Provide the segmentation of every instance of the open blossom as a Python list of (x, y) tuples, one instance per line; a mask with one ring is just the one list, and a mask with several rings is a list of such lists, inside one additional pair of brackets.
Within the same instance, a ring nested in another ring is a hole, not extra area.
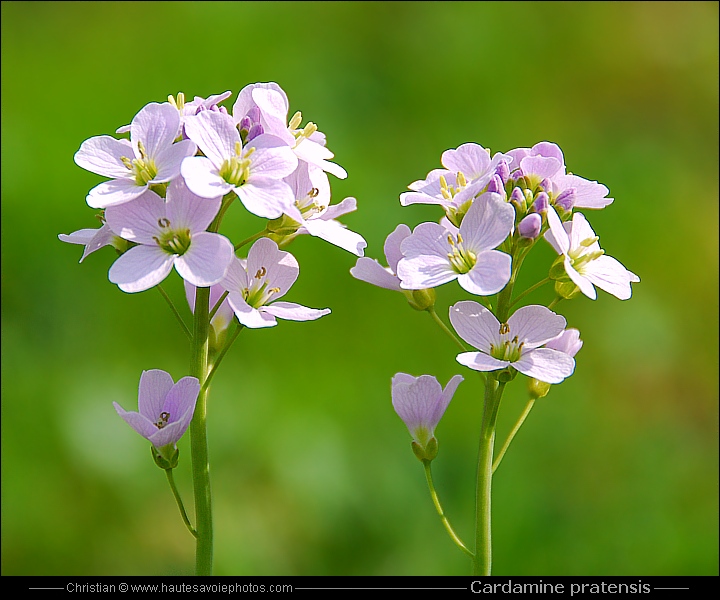
[(523, 177), (531, 190), (541, 188), (549, 197), (551, 202), (569, 212), (573, 207), (599, 209), (612, 203), (614, 199), (607, 197), (609, 191), (607, 187), (595, 181), (591, 181), (566, 172), (563, 153), (556, 144), (546, 141), (536, 144), (531, 148), (517, 148), (506, 153), (513, 158), (511, 180), (516, 180)]
[(279, 137), (293, 150), (299, 160), (316, 166), (342, 179), (347, 177), (346, 171), (340, 166), (330, 161), (335, 155), (325, 147), (326, 142), (324, 134), (318, 131), (315, 123), (307, 123), (304, 128), (299, 128), (302, 121), (301, 112), (296, 112), (288, 123), (289, 102), (285, 91), (275, 82), (250, 84), (244, 87), (240, 92), (233, 106), (233, 118), (236, 125), (250, 133), (259, 128), (266, 133)]
[(103, 208), (129, 202), (144, 193), (151, 184), (168, 182), (178, 177), (182, 160), (195, 154), (197, 146), (190, 140), (175, 141), (179, 131), (180, 117), (177, 110), (169, 104), (149, 103), (134, 117), (130, 126), (130, 140), (118, 139), (106, 135), (93, 137), (83, 142), (74, 159), (79, 166), (89, 171), (112, 179), (93, 188), (87, 196), (87, 204), (94, 208)]
[(411, 233), (410, 228), (404, 224), (400, 224), (386, 239), (384, 246), (384, 253), (389, 267), (384, 267), (375, 259), (364, 257), (358, 259), (355, 266), (350, 271), (351, 275), (357, 279), (387, 289), (403, 291), (400, 280), (396, 273), (398, 263), (402, 257), (400, 248), (402, 243)]
[(221, 112), (205, 110), (185, 119), (185, 130), (188, 137), (196, 143), (205, 156), (192, 156), (183, 161), (181, 171), (189, 189), (199, 196), (206, 198), (220, 197), (232, 191), (236, 193), (247, 210), (258, 216), (270, 219), (279, 217), (294, 204), (293, 192), (282, 179), (293, 172), (297, 166), (297, 159), (288, 146), (279, 138), (265, 134), (257, 136), (249, 145), (244, 146), (239, 132), (230, 116)]
[(619, 261), (604, 254), (598, 243), (598, 239), (583, 214), (575, 212), (571, 222), (562, 223), (554, 209), (550, 206), (547, 213), (549, 228), (544, 237), (560, 255), (564, 256), (563, 264), (569, 278), (588, 298), (595, 299), (597, 295), (594, 286), (598, 287), (622, 300), (629, 299), (632, 294), (631, 283), (640, 281), (639, 277), (625, 268)]
[(69, 234), (59, 234), (58, 237), (61, 241), (74, 244), (84, 245), (84, 250), (79, 262), (82, 262), (88, 255), (105, 246), (112, 246), (119, 250), (125, 250), (128, 244), (125, 240), (115, 234), (105, 222), (99, 229), (93, 229), (89, 228), (76, 231)]
[(189, 191), (181, 179), (176, 179), (168, 187), (166, 200), (149, 190), (132, 202), (108, 208), (104, 214), (110, 228), (123, 238), (138, 244), (119, 257), (110, 268), (109, 279), (125, 292), (139, 292), (150, 288), (164, 280), (174, 266), (181, 276), (195, 286), (208, 287), (220, 282), (234, 256), (233, 244), (222, 235), (205, 231), (219, 211), (221, 198), (207, 199), (198, 197)]
[(194, 377), (182, 377), (176, 384), (169, 373), (156, 369), (143, 371), (140, 380), (138, 398), (138, 412), (125, 411), (118, 403), (113, 402), (116, 411), (136, 432), (150, 441), (153, 445), (168, 460), (178, 441), (186, 431), (192, 419), (200, 388), (199, 380)]
[(404, 373), (397, 373), (393, 378), (391, 387), (393, 407), (408, 428), (415, 444), (420, 448), (414, 450), (420, 459), (433, 460), (437, 452), (437, 443), (434, 439), (434, 431), (448, 406), (458, 386), (463, 380), (462, 375), (456, 375), (450, 379), (444, 390), (436, 378), (430, 375), (423, 375), (417, 378)]
[(260, 238), (251, 247), (246, 261), (234, 258), (222, 283), (223, 287), (230, 292), (227, 299), (240, 323), (249, 328), (271, 327), (277, 324), (276, 318), (298, 321), (314, 320), (330, 313), (330, 309), (314, 309), (293, 303), (275, 301), (286, 294), (299, 275), (299, 266), (296, 259), (290, 253), (280, 250), (275, 242), (268, 238)]
[(400, 194), (400, 203), (404, 206), (412, 204), (437, 204), (444, 207), (456, 226), (460, 224), (462, 215), (467, 211), (466, 205), (492, 181), (502, 164), (506, 171), (508, 166), (512, 161), (512, 157), (498, 152), (491, 158), (488, 150), (475, 143), (466, 143), (457, 148), (445, 151), (442, 155), (441, 162), (444, 168), (431, 170), (425, 180), (416, 181), (407, 186), (413, 191)]
[(358, 256), (363, 256), (367, 244), (363, 237), (347, 228), (335, 218), (356, 210), (356, 199), (350, 197), (335, 205), (330, 205), (330, 187), (327, 175), (321, 168), (300, 161), (297, 169), (285, 179), (293, 191), (296, 210), (289, 215), (301, 226), (297, 229), (297, 235), (310, 234), (346, 250)]
[(506, 323), (501, 324), (492, 312), (475, 301), (461, 301), (450, 307), (450, 321), (460, 337), (480, 352), (463, 352), (456, 357), (458, 362), (476, 371), (494, 371), (511, 367), (528, 376), (551, 384), (559, 383), (572, 374), (575, 364), (573, 357), (562, 351), (543, 346), (562, 332), (566, 324), (565, 318), (540, 305), (524, 306), (511, 315)]
[(403, 257), (396, 266), (402, 289), (419, 289), (435, 287), (455, 279), (468, 292), (479, 295), (491, 295), (501, 290), (509, 281), (511, 273), (511, 256), (493, 249), (500, 245), (513, 229), (515, 212), (512, 205), (504, 201), (500, 195), (492, 192), (486, 192), (474, 201), (464, 218), (457, 234), (436, 223), (424, 223), (417, 226), (411, 235), (402, 242), (401, 249)]

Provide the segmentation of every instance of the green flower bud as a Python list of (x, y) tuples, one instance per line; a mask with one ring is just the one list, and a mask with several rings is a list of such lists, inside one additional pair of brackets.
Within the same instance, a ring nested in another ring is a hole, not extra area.
[(402, 290), (410, 306), (414, 309), (420, 311), (428, 310), (434, 306), (436, 298), (436, 294), (433, 288), (427, 288), (429, 289), (411, 290)]
[(538, 380), (534, 378), (528, 378), (528, 392), (532, 399), (537, 399), (546, 396), (549, 391), (551, 387), (551, 384)]
[(178, 465), (179, 451), (174, 444), (169, 444), (160, 448), (157, 448), (151, 444), (151, 452), (156, 465), (163, 470), (174, 469)]
[(560, 296), (565, 299), (571, 299), (580, 294), (581, 292), (580, 288), (572, 281), (568, 280), (569, 281), (556, 281), (555, 286), (555, 292)]
[(430, 438), (424, 448), (420, 443), (413, 441), (411, 442), (413, 452), (420, 461), (432, 461), (437, 456), (438, 450), (438, 443), (435, 437)]

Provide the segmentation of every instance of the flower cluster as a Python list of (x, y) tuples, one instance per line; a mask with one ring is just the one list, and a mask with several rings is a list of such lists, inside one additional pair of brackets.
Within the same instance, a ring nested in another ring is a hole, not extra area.
[[(569, 299), (581, 294), (595, 300), (597, 287), (623, 300), (631, 296), (631, 284), (640, 279), (615, 259), (605, 255), (585, 216), (577, 209), (601, 209), (613, 202), (604, 185), (567, 172), (562, 151), (555, 143), (541, 142), (530, 148), (521, 148), (494, 154), (476, 143), (468, 143), (442, 153), (441, 168), (431, 170), (425, 178), (409, 184), (410, 191), (400, 194), (400, 205), (435, 204), (444, 212), (437, 222), (421, 223), (413, 229), (401, 223), (385, 241), (386, 268), (372, 258), (360, 257), (350, 272), (356, 278), (384, 288), (418, 294), (455, 280), (465, 292), (485, 298), (483, 302), (461, 301), (449, 308), (450, 321), (458, 336), (477, 350), (458, 353), (457, 362), (476, 371), (495, 372), (499, 381), (508, 381), (519, 372), (536, 381), (557, 385), (574, 372), (574, 356), (582, 344), (576, 329), (566, 329), (566, 319), (551, 310), (560, 299)], [(509, 312), (524, 293), (513, 298), (514, 281), (526, 255), (541, 237), (559, 254), (542, 283), (554, 281), (557, 298), (550, 306), (528, 305)], [(411, 300), (413, 307), (434, 312), (434, 296), (428, 295), (433, 301), (419, 307)], [(398, 412), (409, 427), (408, 408)], [(415, 402), (425, 402), (419, 394)], [(394, 395), (398, 384), (393, 380)]]
[[(99, 209), (100, 228), (58, 235), (62, 241), (85, 246), (81, 260), (104, 246), (113, 246), (119, 255), (108, 271), (108, 279), (124, 292), (137, 293), (159, 285), (174, 268), (184, 281), (190, 310), (194, 312), (197, 288), (210, 288), (211, 347), (217, 352), (234, 315), (241, 327), (262, 328), (277, 325), (276, 318), (298, 321), (314, 320), (329, 313), (330, 309), (313, 309), (281, 300), (300, 274), (298, 261), (283, 249), (299, 235), (311, 234), (362, 258), (367, 243), (359, 234), (349, 230), (336, 219), (357, 209), (354, 197), (332, 205), (328, 173), (341, 179), (348, 176), (326, 145), (326, 138), (311, 121), (303, 125), (300, 111), (289, 117), (289, 98), (277, 83), (257, 83), (242, 88), (230, 110), (220, 104), (232, 95), (228, 92), (186, 102), (182, 92), (162, 103), (150, 102), (135, 115), (130, 124), (115, 129), (120, 139), (106, 134), (84, 140), (74, 158), (78, 166), (109, 179), (92, 188), (85, 199), (90, 208)], [(236, 198), (249, 213), (267, 221), (264, 230), (236, 245), (218, 230), (224, 215)], [(137, 419), (129, 422), (144, 435), (151, 431)], [(243, 245), (253, 242), (244, 258), (237, 255)], [(141, 382), (160, 377), (156, 372), (148, 371)]]

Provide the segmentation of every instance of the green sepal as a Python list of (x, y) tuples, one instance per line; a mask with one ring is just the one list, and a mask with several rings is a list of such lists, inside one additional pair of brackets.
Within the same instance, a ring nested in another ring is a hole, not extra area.
[(177, 467), (179, 455), (179, 449), (173, 444), (169, 444), (157, 449), (154, 445), (151, 445), (151, 452), (156, 465), (163, 470), (173, 469)]
[(553, 280), (559, 281), (570, 280), (565, 269), (564, 260), (564, 255), (560, 254), (555, 260), (552, 264), (549, 271), (549, 278)]
[(413, 440), (411, 444), (414, 455), (422, 462), (425, 461), (431, 462), (437, 456), (438, 450), (438, 443), (435, 437), (432, 437), (427, 443), (425, 447)]
[(532, 399), (536, 399), (541, 398), (547, 395), (551, 387), (551, 384), (538, 380), (534, 378), (528, 378), (528, 392)]
[(507, 367), (497, 373), (496, 377), (499, 383), (506, 383), (514, 379), (518, 372), (515, 368), (511, 367)]
[(415, 310), (422, 311), (428, 310), (435, 306), (436, 295), (435, 291), (433, 288), (414, 290), (402, 290), (410, 306)]
[(580, 288), (572, 281), (568, 280), (569, 281), (556, 281), (555, 286), (555, 292), (560, 296), (565, 299), (571, 299), (580, 294), (581, 292)]

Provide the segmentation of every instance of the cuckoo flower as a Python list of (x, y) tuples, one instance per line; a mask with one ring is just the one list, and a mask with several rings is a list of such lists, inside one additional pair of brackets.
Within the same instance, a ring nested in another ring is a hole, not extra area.
[(330, 187), (327, 175), (322, 169), (304, 162), (300, 162), (297, 169), (285, 179), (293, 191), (296, 211), (288, 215), (299, 224), (296, 234), (310, 234), (346, 250), (358, 256), (363, 256), (367, 244), (362, 236), (348, 229), (335, 218), (356, 210), (356, 199), (351, 197), (345, 199), (337, 205), (330, 205)]
[(196, 146), (191, 140), (184, 140), (174, 143), (179, 131), (180, 117), (177, 110), (169, 104), (149, 103), (134, 117), (130, 126), (130, 140), (118, 139), (106, 135), (93, 137), (83, 142), (74, 159), (79, 166), (92, 172), (113, 179), (97, 186), (90, 191), (86, 199), (89, 206), (96, 208), (103, 208), (128, 202), (140, 196), (153, 184), (168, 182), (178, 177), (182, 160), (195, 154)]
[(241, 90), (233, 106), (233, 120), (239, 128), (251, 131), (253, 127), (260, 127), (264, 132), (279, 137), (291, 148), (299, 160), (316, 166), (342, 179), (348, 177), (346, 172), (341, 166), (328, 161), (334, 157), (333, 153), (325, 147), (326, 142), (324, 134), (318, 131), (316, 125), (310, 122), (303, 128), (299, 128), (302, 121), (301, 112), (296, 112), (288, 123), (289, 102), (286, 94), (276, 82), (250, 84)]
[(398, 263), (402, 257), (400, 249), (402, 243), (411, 233), (410, 228), (404, 224), (400, 224), (386, 239), (384, 246), (384, 252), (389, 267), (382, 267), (377, 260), (366, 257), (359, 258), (354, 267), (350, 269), (351, 275), (357, 279), (384, 288), (402, 292), (401, 283), (396, 273)]
[(277, 324), (276, 318), (298, 321), (314, 320), (330, 313), (330, 309), (312, 309), (293, 303), (275, 301), (284, 295), (294, 283), (299, 273), (299, 267), (297, 261), (290, 253), (280, 250), (275, 242), (268, 238), (260, 238), (251, 247), (246, 261), (235, 258), (232, 262), (226, 276), (222, 282), (223, 287), (229, 291), (228, 301), (240, 323), (249, 328), (271, 327)]
[(565, 352), (542, 346), (557, 336), (565, 329), (566, 319), (541, 305), (531, 305), (520, 308), (502, 325), (489, 310), (474, 301), (461, 301), (450, 307), (450, 321), (460, 337), (480, 351), (460, 353), (457, 357), (458, 362), (476, 371), (494, 371), (511, 367), (528, 376), (549, 383), (559, 383), (572, 374), (575, 360)]
[(109, 279), (125, 292), (141, 292), (161, 282), (167, 276), (174, 265), (179, 274), (191, 284), (201, 287), (208, 287), (217, 283), (223, 278), (234, 255), (233, 244), (222, 235), (205, 231), (219, 210), (221, 198), (207, 199), (198, 197), (188, 190), (180, 178), (169, 184), (166, 201), (150, 190), (132, 202), (106, 209), (105, 217), (110, 228), (123, 238), (138, 244), (118, 258), (109, 270)]
[(550, 202), (569, 212), (573, 207), (599, 209), (609, 205), (615, 199), (607, 197), (609, 190), (603, 185), (566, 172), (563, 153), (556, 144), (546, 141), (536, 144), (531, 148), (522, 148), (511, 150), (507, 154), (513, 157), (511, 181), (523, 178), (523, 185), (532, 190), (549, 194)]
[(625, 268), (619, 261), (604, 254), (598, 243), (598, 239), (583, 214), (575, 212), (571, 222), (562, 223), (554, 209), (550, 206), (547, 213), (549, 228), (544, 237), (562, 257), (565, 271), (572, 282), (589, 298), (596, 299), (596, 286), (622, 300), (629, 299), (632, 294), (631, 283), (640, 281), (639, 277)]
[(444, 390), (435, 377), (428, 375), (423, 375), (417, 378), (404, 373), (397, 373), (392, 380), (392, 403), (395, 410), (407, 427), (413, 439), (413, 450), (420, 460), (433, 460), (437, 453), (437, 442), (434, 437), (434, 430), (442, 417), (458, 386), (463, 380), (462, 375), (456, 375), (450, 379)]
[(61, 241), (74, 244), (84, 245), (84, 250), (79, 262), (82, 262), (88, 255), (105, 246), (111, 245), (119, 251), (125, 251), (128, 246), (127, 241), (116, 235), (110, 228), (107, 223), (103, 223), (99, 229), (83, 229), (67, 234), (59, 234), (58, 237)]
[(401, 249), (403, 256), (396, 268), (403, 289), (419, 289), (435, 287), (455, 279), (466, 291), (478, 295), (490, 295), (499, 292), (509, 281), (511, 273), (511, 256), (493, 249), (500, 245), (511, 232), (514, 224), (514, 208), (498, 194), (487, 192), (475, 200), (465, 216), (456, 234), (437, 223), (425, 223), (418, 225), (410, 236), (402, 242)]
[(230, 116), (221, 112), (205, 110), (185, 119), (185, 131), (189, 138), (195, 142), (205, 155), (189, 157), (182, 163), (181, 171), (189, 189), (199, 196), (206, 198), (215, 198), (234, 191), (248, 211), (258, 216), (273, 219), (280, 216), (294, 204), (291, 188), (281, 180), (297, 168), (297, 158), (281, 139), (267, 134), (258, 136), (244, 147), (239, 132)]
[(501, 165), (506, 166), (512, 162), (512, 158), (501, 153), (496, 153), (491, 160), (489, 150), (475, 143), (468, 143), (444, 152), (441, 159), (444, 169), (433, 169), (424, 180), (415, 181), (408, 186), (412, 191), (401, 194), (400, 199), (401, 205), (406, 206), (412, 204), (440, 204), (454, 225), (459, 226), (474, 197), (486, 187), (497, 173)]
[(125, 411), (119, 404), (113, 402), (116, 411), (137, 433), (149, 440), (164, 458), (169, 461), (174, 453), (177, 442), (186, 431), (192, 419), (200, 388), (199, 380), (194, 377), (183, 377), (175, 384), (171, 375), (162, 370), (152, 369), (143, 372), (140, 379), (138, 398), (138, 412)]

